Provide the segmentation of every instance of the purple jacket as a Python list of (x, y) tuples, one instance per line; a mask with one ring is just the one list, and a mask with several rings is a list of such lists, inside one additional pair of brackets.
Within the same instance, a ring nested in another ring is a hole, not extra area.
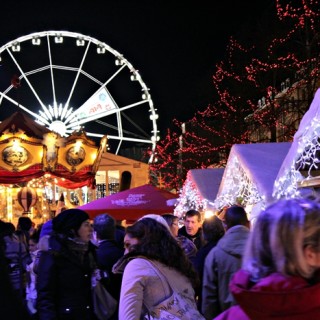
[(43, 236), (47, 235), (51, 235), (53, 229), (52, 224), (52, 219), (44, 223), (41, 229), (40, 234), (40, 240)]

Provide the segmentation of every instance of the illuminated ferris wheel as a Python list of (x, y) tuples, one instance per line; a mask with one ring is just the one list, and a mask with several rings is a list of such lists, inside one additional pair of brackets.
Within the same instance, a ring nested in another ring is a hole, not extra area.
[(1, 120), (18, 110), (22, 109), (34, 118), (37, 122), (66, 137), (75, 130), (84, 129), (88, 136), (100, 138), (107, 135), (109, 146), (114, 154), (121, 154), (122, 150), (136, 146), (152, 150), (149, 161), (153, 162), (153, 155), (158, 137), (157, 123), (158, 115), (152, 101), (149, 89), (143, 81), (139, 72), (124, 56), (105, 43), (86, 35), (65, 31), (44, 31), (23, 36), (7, 43), (0, 48), (0, 110)]

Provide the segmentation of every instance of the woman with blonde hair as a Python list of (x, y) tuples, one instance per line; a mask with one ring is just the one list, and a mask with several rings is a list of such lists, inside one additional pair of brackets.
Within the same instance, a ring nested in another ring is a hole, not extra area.
[(243, 259), (242, 269), (236, 273), (231, 282), (230, 287), (231, 291), (239, 305), (232, 307), (214, 319), (220, 320), (233, 319), (241, 320), (254, 319), (274, 319), (289, 320), (320, 319), (320, 285), (318, 275), (320, 268), (320, 205), (315, 201), (304, 199), (290, 199), (288, 200), (281, 200), (271, 205), (259, 215), (249, 239)]

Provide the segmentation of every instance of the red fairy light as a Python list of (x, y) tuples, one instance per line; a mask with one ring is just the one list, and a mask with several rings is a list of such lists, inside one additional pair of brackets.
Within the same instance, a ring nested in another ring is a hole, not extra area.
[(15, 75), (14, 75), (11, 80), (11, 84), (13, 87), (17, 89), (18, 88), (22, 85), (21, 84), (19, 76)]
[[(183, 135), (183, 146), (179, 146), (179, 138), (182, 134), (181, 124), (177, 119), (173, 121), (174, 126), (157, 145), (157, 155), (158, 161), (152, 168), (157, 174), (161, 173), (161, 184), (168, 188), (176, 188), (182, 184), (189, 169), (224, 166), (226, 162), (231, 146), (237, 143), (264, 142), (285, 141), (291, 141), (297, 124), (303, 115), (310, 99), (313, 95), (313, 88), (318, 88), (319, 69), (320, 63), (318, 56), (320, 45), (317, 36), (320, 31), (320, 0), (300, 0), (294, 1), (276, 0), (276, 8), (275, 15), (283, 25), (275, 34), (275, 38), (268, 42), (264, 41), (262, 46), (248, 46), (239, 42), (235, 37), (231, 37), (226, 52), (226, 59), (216, 64), (215, 72), (212, 76), (212, 82), (216, 95), (211, 104), (196, 112), (190, 121), (185, 121), (186, 131)], [(296, 94), (299, 98), (294, 100)]]

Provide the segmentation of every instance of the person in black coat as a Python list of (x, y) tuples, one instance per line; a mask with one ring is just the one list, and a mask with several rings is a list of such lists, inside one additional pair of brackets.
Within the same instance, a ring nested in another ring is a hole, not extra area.
[(113, 274), (112, 269), (113, 265), (123, 256), (124, 252), (124, 247), (121, 247), (115, 239), (116, 229), (116, 221), (111, 215), (107, 214), (102, 214), (95, 217), (93, 226), (95, 235), (97, 242), (98, 248), (96, 252), (98, 268), (106, 272), (106, 278), (101, 280), (111, 295), (118, 301), (119, 301), (121, 285), (122, 275), (118, 274)]
[(72, 320), (91, 320), (96, 319), (93, 311), (93, 307), (91, 287), (91, 277), (96, 267), (95, 256), (95, 251), (96, 247), (90, 242), (93, 230), (87, 213), (79, 209), (70, 209), (64, 211), (53, 219), (53, 233), (48, 239), (48, 250), (41, 252), (37, 269), (37, 307), (40, 320), (55, 320), (59, 319)]
[(199, 308), (201, 307), (202, 299), (202, 294), (201, 289), (202, 291), (203, 274), (204, 266), (206, 257), (213, 247), (215, 247), (218, 242), (223, 236), (225, 233), (225, 229), (223, 223), (220, 218), (215, 215), (211, 217), (206, 219), (205, 219), (202, 225), (203, 236), (205, 241), (205, 245), (201, 247), (198, 251), (194, 260), (193, 259), (193, 264), (199, 276), (200, 282), (201, 284), (196, 293), (198, 297), (197, 303)]
[(3, 319), (26, 320), (32, 320), (23, 301), (20, 295), (16, 294), (13, 287), (9, 272), (8, 260), (5, 255), (6, 244), (4, 238), (7, 227), (7, 223), (1, 220), (0, 221), (0, 278), (0, 318)]

